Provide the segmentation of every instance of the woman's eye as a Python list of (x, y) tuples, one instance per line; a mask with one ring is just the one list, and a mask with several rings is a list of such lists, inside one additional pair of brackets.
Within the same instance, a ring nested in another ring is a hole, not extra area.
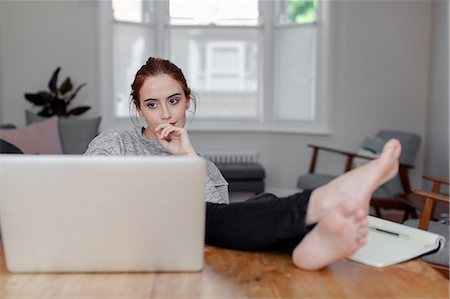
[(157, 105), (156, 104), (156, 103), (149, 102), (148, 104), (147, 102), (147, 107), (151, 109), (155, 109)]
[(178, 99), (174, 98), (172, 99), (170, 99), (169, 102), (170, 104), (174, 105), (178, 103), (180, 101)]

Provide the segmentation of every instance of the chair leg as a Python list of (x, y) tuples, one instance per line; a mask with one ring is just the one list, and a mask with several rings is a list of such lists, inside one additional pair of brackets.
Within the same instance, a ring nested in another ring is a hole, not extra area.
[(380, 218), (382, 218), (381, 212), (379, 208), (380, 207), (375, 207), (376, 216)]
[(418, 216), (416, 212), (416, 209), (415, 208), (411, 208), (412, 219), (413, 218), (418, 218)]
[(404, 217), (403, 218), (402, 223), (409, 219), (410, 214), (410, 210), (409, 209), (405, 209), (404, 213)]
[(404, 222), (410, 218), (417, 218), (417, 214), (415, 209), (411, 207), (406, 207), (404, 211), (404, 215), (402, 223), (403, 222)]

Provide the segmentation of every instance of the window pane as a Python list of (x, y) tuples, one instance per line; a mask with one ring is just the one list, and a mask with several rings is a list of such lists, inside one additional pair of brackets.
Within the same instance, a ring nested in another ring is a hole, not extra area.
[(258, 0), (199, 0), (195, 1), (187, 0), (170, 0), (170, 24), (175, 25), (208, 25), (212, 24), (219, 25), (257, 25), (259, 16), (258, 5)]
[(275, 104), (276, 118), (280, 120), (285, 120), (308, 121), (314, 120), (315, 110), (315, 63), (316, 27), (292, 27), (290, 28), (281, 28), (276, 31), (276, 45), (289, 45), (289, 47), (276, 47), (275, 76), (275, 99), (277, 99)]
[(217, 119), (258, 118), (258, 77), (259, 69), (258, 34), (259, 30), (255, 28), (229, 29), (225, 28), (200, 29), (171, 28), (171, 60), (182, 69), (192, 89), (199, 98), (199, 108), (195, 117)]
[(296, 24), (311, 23), (316, 21), (317, 15), (317, 0), (285, 0), (278, 2), (280, 9), (280, 24)]
[(150, 18), (149, 19), (149, 15), (152, 10), (153, 6), (153, 2), (144, 0), (112, 0), (113, 17), (117, 21), (121, 21), (139, 23), (148, 22)]
[(154, 53), (154, 48), (153, 39), (154, 41), (153, 31), (147, 27), (124, 24), (115, 24), (114, 41), (114, 82), (116, 101), (116, 115), (120, 117), (125, 117), (129, 116), (129, 102), (132, 82), (137, 71), (150, 55)]
[(226, 44), (221, 45), (217, 45), (212, 49), (211, 56), (211, 68), (217, 72), (228, 72), (226, 71), (233, 72), (237, 72), (240, 66), (239, 57), (240, 53), (239, 49), (240, 44), (238, 42), (235, 46), (231, 45), (227, 46)]
[(239, 84), (238, 80), (240, 79), (235, 76), (231, 75), (217, 75), (212, 78), (211, 79), (211, 89), (214, 90), (232, 90)]

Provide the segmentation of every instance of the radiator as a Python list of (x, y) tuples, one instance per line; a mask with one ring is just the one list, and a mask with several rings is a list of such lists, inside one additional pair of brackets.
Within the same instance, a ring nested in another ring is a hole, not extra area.
[(225, 151), (207, 151), (201, 152), (201, 155), (216, 164), (238, 164), (255, 163), (259, 163), (259, 154), (257, 151), (247, 150), (246, 151), (240, 150), (227, 150)]

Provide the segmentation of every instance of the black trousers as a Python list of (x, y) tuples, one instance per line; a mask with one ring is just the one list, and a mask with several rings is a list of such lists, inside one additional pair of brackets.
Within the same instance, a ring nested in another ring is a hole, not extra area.
[(266, 193), (249, 199), (243, 202), (227, 204), (222, 204), (206, 203), (206, 243), (216, 246), (225, 248), (241, 250), (278, 250), (292, 252), (296, 246), (303, 238), (312, 227), (306, 225), (305, 221), (311, 190), (309, 190), (287, 197), (279, 198), (272, 194)]

